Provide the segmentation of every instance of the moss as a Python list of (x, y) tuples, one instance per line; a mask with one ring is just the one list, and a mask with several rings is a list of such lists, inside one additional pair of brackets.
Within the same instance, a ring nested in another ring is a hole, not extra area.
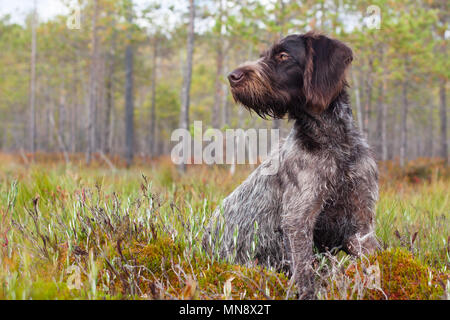
[[(82, 298), (82, 292), (78, 290), (70, 290), (64, 281), (56, 281), (55, 279), (44, 274), (35, 275), (26, 277), (22, 277), (21, 273), (13, 272), (15, 273), (10, 274), (6, 282), (0, 286), (0, 299), (21, 299), (44, 300), (61, 300)], [(8, 282), (11, 282), (11, 287), (8, 288)]]
[(77, 296), (79, 297), (78, 292), (74, 290), (70, 290), (65, 283), (59, 283), (52, 281), (37, 280), (33, 283), (30, 294), (29, 293), (29, 298), (36, 300), (41, 300), (58, 299), (60, 300), (73, 299)]
[[(285, 275), (266, 270), (259, 267), (248, 267), (230, 264), (222, 261), (211, 261), (207, 256), (196, 254), (187, 254), (186, 248), (168, 238), (162, 238), (147, 244), (136, 243), (126, 251), (126, 258), (135, 260), (136, 265), (144, 265), (150, 272), (144, 272), (143, 276), (151, 280), (147, 284), (141, 283), (141, 289), (154, 298), (164, 298), (170, 297), (183, 298), (215, 299), (226, 298), (242, 298), (265, 299), (269, 297), (277, 299), (285, 298), (285, 292), (289, 282)], [(166, 292), (159, 292), (159, 296), (155, 297), (155, 290), (151, 287), (155, 282), (166, 285)], [(189, 293), (188, 286), (193, 286), (189, 281), (189, 277), (195, 279), (195, 290)], [(230, 290), (224, 289), (225, 285)]]
[(449, 274), (443, 274), (423, 264), (409, 252), (403, 249), (396, 248), (384, 251), (372, 256), (368, 260), (361, 260), (346, 270), (346, 275), (353, 279), (353, 286), (357, 280), (367, 285), (369, 281), (367, 271), (370, 266), (379, 266), (379, 271), (380, 283), (382, 291), (373, 288), (367, 289), (363, 299), (371, 299), (416, 300), (441, 299), (444, 295), (444, 284), (449, 277)]

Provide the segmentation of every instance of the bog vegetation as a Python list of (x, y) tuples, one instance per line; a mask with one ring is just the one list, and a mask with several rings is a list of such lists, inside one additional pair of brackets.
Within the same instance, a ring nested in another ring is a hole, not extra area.
[[(170, 136), (174, 129), (190, 127), (194, 120), (201, 120), (207, 128), (280, 128), (283, 137), (292, 125), (286, 121), (265, 121), (234, 105), (225, 76), (242, 62), (254, 59), (271, 44), (289, 33), (304, 33), (313, 29), (344, 41), (353, 49), (355, 58), (348, 76), (355, 120), (380, 160), (381, 173), (380, 198), (377, 209), (377, 234), (385, 250), (373, 256), (354, 259), (342, 253), (336, 256), (317, 255), (315, 267), (318, 299), (448, 299), (450, 294), (450, 222), (447, 109), (449, 66), (448, 53), (449, 19), (448, 0), (297, 1), (283, 0), (246, 1), (228, 0), (151, 1), (131, 0), (60, 0), (69, 10), (45, 19), (39, 15), (47, 8), (27, 5), (24, 20), (0, 10), (0, 299), (295, 299), (296, 288), (285, 274), (261, 268), (256, 264), (241, 266), (219, 259), (215, 253), (206, 253), (200, 245), (205, 226), (217, 206), (253, 169), (240, 165), (232, 175), (226, 166), (192, 166), (182, 175), (168, 159), (171, 148)], [(19, 7), (32, 1), (19, 1)]]
[[(120, 162), (115, 162), (115, 170), (105, 167), (101, 160), (95, 162), (88, 168), (73, 158), (71, 166), (45, 156), (45, 161), (36, 159), (34, 164), (2, 155), (0, 170), (0, 299), (251, 299), (294, 299), (296, 290), (286, 274), (262, 268), (256, 264), (244, 266), (232, 264), (204, 251), (200, 245), (204, 229), (212, 212), (221, 200), (234, 189), (249, 172), (251, 168), (241, 168), (232, 176), (225, 168), (196, 166), (189, 168), (186, 174), (181, 175), (167, 158), (146, 164), (142, 163), (127, 171)], [(450, 201), (449, 197), (450, 173), (441, 161), (419, 160), (402, 170), (390, 163), (382, 163), (381, 190), (377, 211), (377, 234), (383, 245), (383, 250), (375, 255), (356, 259), (341, 253), (336, 256), (317, 254), (315, 265), (319, 299), (448, 299), (450, 294)]]

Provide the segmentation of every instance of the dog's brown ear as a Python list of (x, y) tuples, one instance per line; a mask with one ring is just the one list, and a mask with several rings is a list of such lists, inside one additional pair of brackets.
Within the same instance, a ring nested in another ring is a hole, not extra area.
[(336, 97), (346, 84), (345, 77), (345, 71), (353, 59), (352, 51), (348, 46), (337, 40), (331, 39), (325, 36), (312, 33), (306, 33), (304, 37), (306, 48), (306, 61), (304, 75), (304, 92), (307, 104), (314, 112), (319, 113), (325, 110), (332, 101)]

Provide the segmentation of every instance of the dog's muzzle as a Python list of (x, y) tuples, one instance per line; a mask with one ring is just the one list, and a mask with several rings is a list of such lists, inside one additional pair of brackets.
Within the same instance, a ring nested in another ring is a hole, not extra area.
[(233, 71), (228, 75), (228, 79), (232, 87), (235, 86), (241, 82), (244, 78), (244, 73), (241, 69), (237, 69)]

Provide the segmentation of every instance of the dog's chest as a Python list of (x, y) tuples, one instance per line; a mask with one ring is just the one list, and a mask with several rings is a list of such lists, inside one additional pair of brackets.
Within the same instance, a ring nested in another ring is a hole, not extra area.
[(331, 182), (336, 180), (338, 176), (343, 174), (346, 166), (344, 161), (331, 151), (323, 150), (320, 152), (311, 152), (301, 147), (297, 142), (292, 140), (288, 137), (286, 141), (280, 149), (280, 168), (279, 173), (281, 179), (286, 186), (291, 184), (298, 185), (304, 184), (309, 182), (314, 183), (323, 183), (326, 181)]

